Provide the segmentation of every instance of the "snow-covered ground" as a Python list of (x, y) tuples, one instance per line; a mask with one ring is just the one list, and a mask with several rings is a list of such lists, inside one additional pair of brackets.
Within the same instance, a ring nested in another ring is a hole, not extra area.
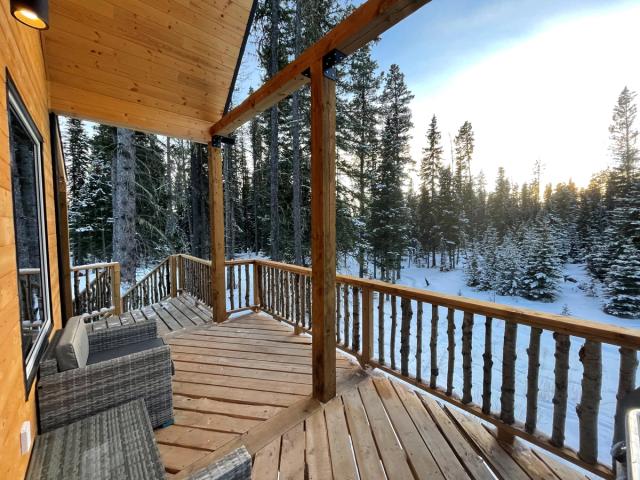
[[(631, 328), (640, 328), (640, 320), (625, 320), (605, 314), (601, 309), (602, 298), (588, 296), (577, 286), (581, 283), (588, 284), (589, 278), (582, 264), (570, 264), (565, 267), (565, 274), (578, 282), (561, 282), (557, 299), (551, 303), (536, 302), (517, 297), (496, 295), (492, 292), (478, 291), (465, 285), (464, 275), (461, 269), (448, 272), (412, 266), (403, 269), (397, 283), (418, 288), (483, 300), (557, 314), (569, 312), (571, 318), (596, 321)], [(615, 409), (619, 362), (618, 347), (603, 344), (602, 353), (603, 370), (602, 397), (599, 415), (599, 458), (604, 464), (609, 463)], [(551, 332), (544, 331), (541, 338), (541, 343), (538, 409), (538, 429), (547, 435), (551, 433), (554, 388), (555, 342)], [(577, 356), (583, 341), (572, 336), (571, 342), (568, 402), (566, 432), (566, 444), (575, 449), (579, 446), (578, 421), (576, 406), (580, 402), (583, 368)], [(516, 389), (516, 419), (524, 422), (526, 415), (526, 396), (528, 360), (526, 351), (529, 343), (530, 327), (519, 326), (517, 340)], [(482, 391), (484, 339), (484, 317), (476, 316), (473, 332), (473, 385), (472, 390), (474, 403), (480, 404)], [(504, 322), (493, 319), (492, 352), (494, 361), (492, 380), (492, 409), (498, 412), (500, 408), (500, 392)], [(439, 308), (438, 349), (439, 385), (444, 386), (447, 378), (447, 335), (446, 308)], [(456, 363), (454, 369), (454, 390), (461, 396), (462, 380), (461, 328), (463, 312), (456, 312)], [(422, 359), (423, 378), (428, 378), (430, 370), (429, 359), (429, 345), (431, 313), (430, 308), (425, 308), (423, 320)], [(386, 358), (389, 362), (389, 339), (391, 306), (388, 300), (385, 306), (385, 332)], [(414, 317), (411, 331), (412, 339), (410, 372), (415, 373), (415, 312), (417, 307), (413, 304)], [(357, 265), (353, 262), (339, 264), (340, 273), (357, 274)], [(399, 330), (397, 334), (396, 358), (399, 365)], [(374, 331), (377, 335), (377, 315), (375, 315)], [(398, 324), (400, 319), (400, 306), (398, 301)], [(377, 351), (377, 336), (373, 344)], [(430, 284), (427, 288), (425, 277)], [(374, 301), (377, 307), (377, 297)]]

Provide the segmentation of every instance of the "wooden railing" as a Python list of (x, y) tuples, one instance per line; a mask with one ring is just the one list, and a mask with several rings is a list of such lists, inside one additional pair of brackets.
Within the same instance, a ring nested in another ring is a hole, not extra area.
[(70, 268), (73, 296), (73, 315), (102, 316), (112, 314), (117, 315), (121, 313), (120, 278), (120, 264), (115, 262), (74, 266)]
[(151, 304), (158, 303), (172, 295), (172, 287), (175, 295), (175, 256), (169, 256), (151, 270), (140, 280), (126, 291), (122, 296), (123, 310), (125, 312), (130, 310), (139, 309)]
[(19, 282), (21, 307), (23, 326), (39, 320), (39, 310), (41, 307), (40, 302), (42, 301), (40, 268), (21, 268), (19, 271)]
[[(628, 329), (397, 285), (338, 274), (336, 293), (336, 340), (340, 348), (356, 356), (362, 364), (377, 368), (417, 386), (496, 426), (498, 437), (507, 442), (518, 436), (597, 474), (611, 477), (611, 468), (598, 462), (607, 461), (610, 443), (599, 445), (598, 429), (605, 429), (605, 435), (612, 437), (614, 418), (620, 414), (620, 402), (635, 385), (640, 333)], [(311, 331), (311, 269), (268, 261), (258, 260), (254, 264), (259, 308), (303, 331)], [(603, 389), (603, 357), (607, 368), (606, 385)], [(567, 427), (578, 434), (566, 439)]]
[[(123, 311), (138, 309), (184, 292), (201, 301), (206, 305), (211, 306), (211, 288), (210, 281), (211, 261), (184, 254), (176, 254), (168, 257), (159, 264), (126, 292), (122, 297)], [(253, 286), (254, 260), (230, 260), (225, 262), (226, 274), (226, 291), (227, 313), (230, 314), (255, 308)]]

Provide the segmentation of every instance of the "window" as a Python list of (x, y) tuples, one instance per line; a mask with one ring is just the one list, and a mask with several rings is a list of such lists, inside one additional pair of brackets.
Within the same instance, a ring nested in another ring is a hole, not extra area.
[(22, 339), (22, 353), (25, 370), (26, 387), (28, 392), (34, 377), (38, 360), (46, 342), (47, 335), (51, 327), (51, 316), (44, 197), (44, 188), (41, 150), (42, 139), (32, 120), (26, 110), (14, 85), (8, 79), (8, 114), (13, 208), (20, 311), (20, 327)]

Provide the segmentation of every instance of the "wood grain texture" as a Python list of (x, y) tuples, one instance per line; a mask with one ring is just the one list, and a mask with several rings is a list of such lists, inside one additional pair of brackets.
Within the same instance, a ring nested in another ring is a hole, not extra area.
[(335, 367), (336, 344), (335, 321), (336, 252), (335, 239), (336, 167), (335, 162), (336, 146), (335, 142), (336, 98), (335, 82), (324, 76), (322, 62), (318, 60), (311, 67), (311, 251), (312, 267), (311, 271), (312, 293), (312, 310), (313, 394), (316, 399), (325, 402), (334, 397), (336, 392)]
[(222, 116), (253, 0), (214, 1), (196, 0), (188, 2), (165, 0), (94, 0), (90, 2), (51, 0), (50, 5), (50, 29), (44, 33), (47, 72), (51, 94), (51, 108), (56, 112), (123, 127), (194, 140), (204, 143), (209, 139), (208, 128)]
[(53, 331), (61, 326), (61, 313), (56, 234), (55, 203), (48, 105), (48, 90), (42, 48), (38, 32), (19, 23), (11, 17), (8, 0), (1, 0), (0, 5), (0, 94), (0, 230), (0, 332), (0, 425), (0, 478), (23, 478), (30, 456), (20, 454), (20, 429), (23, 422), (28, 421), (31, 427), (33, 441), (37, 432), (35, 395), (34, 388), (26, 395), (25, 389), (21, 345), (20, 319), (17, 284), (15, 240), (14, 235), (6, 91), (6, 75), (7, 71), (13, 80), (31, 117), (43, 138), (42, 151), (43, 159), (47, 233), (52, 307)]

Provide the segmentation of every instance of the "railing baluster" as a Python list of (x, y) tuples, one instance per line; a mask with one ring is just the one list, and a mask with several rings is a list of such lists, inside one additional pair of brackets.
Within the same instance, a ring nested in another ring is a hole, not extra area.
[(365, 365), (370, 363), (373, 353), (373, 318), (374, 314), (373, 297), (373, 291), (369, 288), (363, 288), (362, 291), (362, 361)]
[(503, 356), (501, 398), (501, 410), (500, 417), (503, 422), (510, 425), (514, 423), (515, 378), (516, 370), (516, 362), (517, 356), (516, 352), (517, 334), (517, 324), (506, 320), (504, 330)]
[(354, 286), (352, 289), (353, 303), (353, 321), (352, 344), (352, 351), (355, 353), (359, 352), (360, 348), (360, 330), (361, 326), (360, 321), (360, 297), (359, 288)]
[(455, 361), (455, 327), (454, 316), (455, 312), (453, 308), (448, 308), (447, 319), (448, 357), (447, 385), (446, 390), (447, 395), (452, 395), (453, 389), (453, 381)]
[(378, 360), (380, 364), (384, 365), (385, 361), (385, 345), (384, 341), (385, 335), (385, 320), (384, 311), (385, 295), (383, 292), (379, 292), (378, 295)]
[(91, 300), (92, 298), (91, 293), (90, 270), (86, 268), (85, 273), (85, 277), (86, 305), (86, 312), (91, 313), (92, 313), (92, 307)]
[(229, 268), (227, 268), (228, 275), (227, 280), (227, 287), (229, 290), (229, 302), (231, 310), (233, 310), (236, 308), (235, 301), (235, 297), (234, 292), (236, 287), (235, 276), (235, 270), (232, 265), (229, 265)]
[(462, 331), (462, 350), (463, 372), (463, 391), (462, 402), (467, 404), (472, 402), (472, 339), (474, 320), (473, 313), (465, 311), (463, 316)]
[(485, 319), (485, 334), (484, 341), (485, 347), (483, 355), (483, 382), (482, 405), (482, 412), (486, 414), (491, 414), (491, 395), (492, 369), (493, 365), (492, 352), (492, 317), (487, 316)]
[(396, 297), (392, 295), (390, 298), (391, 302), (391, 321), (390, 344), (390, 365), (391, 369), (396, 370), (396, 342), (397, 320), (397, 308)]
[[(245, 305), (246, 307), (250, 307), (250, 264), (246, 263), (248, 264), (245, 264)], [(256, 287), (254, 283), (254, 285), (254, 290)], [(254, 267), (255, 269), (255, 264)]]
[(344, 344), (346, 348), (349, 348), (350, 342), (350, 323), (349, 300), (349, 285), (345, 283), (344, 288)]
[(587, 463), (593, 464), (597, 463), (598, 449), (598, 415), (601, 396), (602, 374), (602, 344), (587, 339), (580, 350), (579, 356), (584, 368), (582, 383), (582, 393), (580, 403), (576, 409), (579, 421), (580, 438), (578, 456)]
[(312, 305), (311, 301), (312, 283), (311, 276), (307, 277), (308, 285), (306, 291), (306, 301), (308, 313), (308, 328), (311, 329), (313, 328), (312, 321)]
[(527, 400), (527, 409), (525, 427), (525, 432), (534, 433), (537, 425), (537, 413), (538, 391), (539, 387), (538, 383), (540, 364), (540, 339), (542, 332), (541, 328), (532, 327), (530, 333), (530, 339), (529, 346), (527, 350), (528, 358), (528, 370), (527, 379), (528, 383), (526, 396)]
[(416, 333), (416, 352), (415, 356), (416, 362), (416, 370), (415, 377), (417, 382), (422, 382), (422, 349), (423, 323), (423, 302), (419, 301), (417, 303)]
[(568, 392), (568, 381), (570, 340), (569, 336), (555, 332), (554, 335), (556, 341), (555, 362), (554, 377), (555, 375), (555, 391), (553, 399), (553, 419), (551, 443), (559, 448), (564, 446)]
[(302, 275), (300, 275), (299, 282), (299, 296), (300, 314), (299, 316), (301, 324), (306, 329), (306, 320), (305, 301), (306, 295), (305, 291), (306, 287), (306, 278)]
[(336, 341), (338, 344), (341, 343), (342, 334), (341, 327), (341, 315), (342, 317), (341, 308), (341, 284), (336, 281)]
[(616, 396), (617, 402), (614, 423), (614, 438), (620, 438), (624, 436), (624, 433), (618, 431), (619, 425), (623, 424), (619, 416), (623, 415), (622, 403), (626, 395), (635, 388), (636, 376), (638, 365), (637, 351), (622, 346), (619, 350), (620, 358), (618, 387)]
[(430, 387), (434, 389), (437, 387), (437, 378), (439, 374), (437, 346), (439, 317), (438, 306), (432, 303), (431, 327), (430, 346)]
[(238, 265), (237, 267), (238, 273), (238, 278), (237, 282), (238, 288), (238, 307), (241, 308), (242, 306), (242, 265)]
[(401, 297), (401, 323), (400, 338), (401, 374), (408, 377), (409, 375), (409, 364), (410, 342), (410, 329), (413, 313), (410, 299), (405, 297)]

